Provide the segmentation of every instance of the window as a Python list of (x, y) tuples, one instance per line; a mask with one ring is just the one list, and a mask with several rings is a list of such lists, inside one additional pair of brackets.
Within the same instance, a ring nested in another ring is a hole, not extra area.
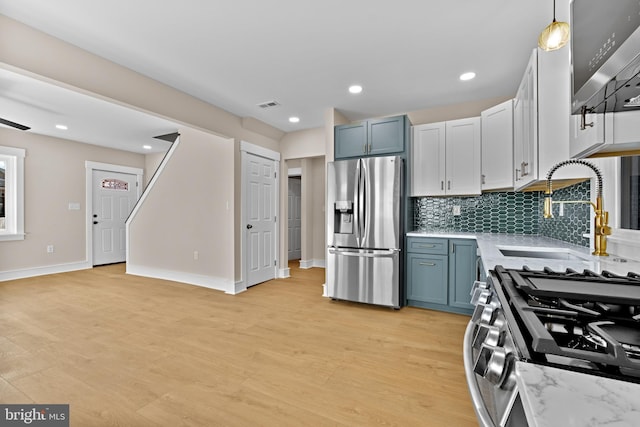
[(24, 239), (24, 165), (25, 149), (0, 146), (0, 240), (20, 240)]
[(631, 230), (640, 230), (640, 217), (639, 213), (640, 199), (640, 156), (621, 157), (620, 190), (620, 228)]

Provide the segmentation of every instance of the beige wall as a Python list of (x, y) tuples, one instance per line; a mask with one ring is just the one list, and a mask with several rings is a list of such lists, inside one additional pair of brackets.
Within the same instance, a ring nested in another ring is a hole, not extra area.
[(146, 188), (163, 159), (167, 152), (162, 152), (160, 153), (153, 153), (145, 155), (145, 168), (144, 187)]
[(326, 246), (326, 235), (325, 231), (326, 215), (326, 197), (325, 192), (326, 188), (325, 161), (324, 157), (313, 158), (311, 164), (311, 173), (312, 187), (311, 189), (313, 197), (311, 205), (313, 216), (313, 220), (311, 227), (313, 231), (311, 246), (312, 259), (317, 260), (325, 260)]
[[(150, 190), (131, 219), (129, 225), (129, 255), (127, 271), (136, 274), (177, 279), (189, 283), (194, 283), (232, 292), (234, 279), (234, 181), (229, 178), (234, 176), (234, 142), (195, 129), (180, 129), (180, 140), (169, 160), (164, 164)], [(198, 260), (194, 259), (194, 251), (198, 251)]]
[[(25, 166), (25, 240), (0, 242), (0, 272), (28, 271), (40, 268), (87, 262), (86, 255), (86, 191), (85, 187), (86, 173), (85, 160), (145, 169), (144, 155), (109, 149), (91, 145), (9, 129), (0, 128), (0, 145), (26, 149)], [(69, 202), (80, 203), (81, 210), (68, 210)], [(54, 245), (54, 253), (47, 253), (46, 245)]]
[(279, 147), (282, 159), (296, 159), (321, 156), (325, 155), (325, 128), (315, 128), (311, 129), (288, 133), (281, 139)]

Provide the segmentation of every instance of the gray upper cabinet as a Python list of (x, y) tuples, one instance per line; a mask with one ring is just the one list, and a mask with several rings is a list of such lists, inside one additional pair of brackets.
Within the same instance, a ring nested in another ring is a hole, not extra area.
[(335, 143), (335, 151), (334, 155), (335, 159), (384, 155), (405, 153), (405, 131), (407, 120), (407, 116), (396, 116), (387, 118), (369, 120), (358, 123), (336, 126), (334, 131)]
[(366, 122), (353, 124), (335, 126), (335, 159), (355, 157), (360, 157), (365, 156), (368, 142), (367, 137), (367, 126)]

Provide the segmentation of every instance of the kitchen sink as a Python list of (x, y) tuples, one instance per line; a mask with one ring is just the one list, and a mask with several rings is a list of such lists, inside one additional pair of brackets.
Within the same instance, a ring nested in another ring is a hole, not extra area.
[(533, 258), (548, 259), (581, 261), (589, 259), (588, 255), (576, 253), (575, 251), (565, 248), (539, 248), (517, 247), (497, 246), (502, 255), (506, 257)]

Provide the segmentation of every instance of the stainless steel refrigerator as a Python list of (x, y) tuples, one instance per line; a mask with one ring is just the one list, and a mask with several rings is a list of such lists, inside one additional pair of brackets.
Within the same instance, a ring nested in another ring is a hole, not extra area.
[(401, 157), (389, 156), (336, 161), (328, 163), (327, 180), (327, 238), (328, 246), (326, 279), (328, 296), (335, 299), (354, 301), (400, 308), (400, 272), (401, 216), (403, 164)]

